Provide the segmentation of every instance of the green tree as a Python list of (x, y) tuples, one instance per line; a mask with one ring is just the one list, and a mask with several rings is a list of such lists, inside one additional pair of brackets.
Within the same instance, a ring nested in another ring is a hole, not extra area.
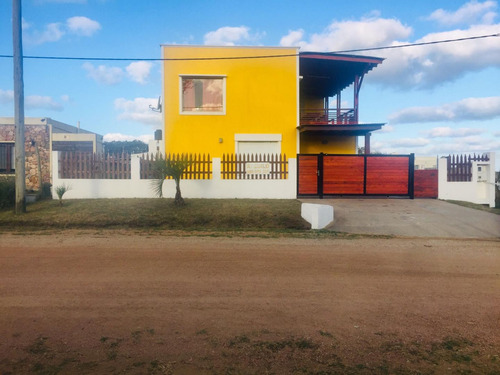
[(181, 206), (185, 204), (184, 200), (181, 195), (180, 182), (181, 177), (185, 170), (191, 163), (186, 156), (182, 155), (178, 160), (175, 160), (170, 158), (153, 160), (153, 171), (155, 178), (153, 181), (153, 190), (158, 197), (163, 197), (163, 184), (166, 178), (170, 177), (174, 179), (176, 187), (176, 192), (174, 200), (174, 205)]
[(105, 142), (103, 143), (104, 147), (105, 153), (110, 154), (119, 154), (126, 153), (130, 154), (143, 153), (148, 152), (148, 145), (142, 141), (136, 140), (131, 141), (119, 141)]

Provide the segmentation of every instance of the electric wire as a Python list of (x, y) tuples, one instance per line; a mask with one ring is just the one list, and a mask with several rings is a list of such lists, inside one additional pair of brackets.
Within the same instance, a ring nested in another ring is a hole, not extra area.
[[(252, 59), (276, 58), (293, 57), (300, 56), (300, 52), (294, 54), (259, 55), (251, 56), (240, 56), (218, 57), (204, 57), (182, 58), (127, 58), (93, 57), (75, 57), (53, 56), (33, 56), (27, 55), (22, 57), (25, 59), (52, 60), (66, 60), (89, 61), (194, 61), (199, 60), (203, 61), (214, 60), (229, 60)], [(333, 54), (338, 54), (360, 52), (394, 49), (432, 45), (465, 41), (489, 38), (495, 37), (499, 37), (500, 33), (492, 34), (444, 40), (415, 43), (411, 43), (399, 45), (356, 49), (326, 52)], [(12, 58), (13, 55), (0, 54), (0, 58)], [(309, 52), (314, 53), (314, 51), (306, 51)]]

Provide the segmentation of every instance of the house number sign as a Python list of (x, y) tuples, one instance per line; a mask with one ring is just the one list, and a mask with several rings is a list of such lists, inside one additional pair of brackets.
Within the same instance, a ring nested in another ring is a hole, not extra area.
[(246, 174), (249, 175), (269, 174), (271, 171), (271, 163), (267, 163), (266, 162), (262, 163), (246, 163)]

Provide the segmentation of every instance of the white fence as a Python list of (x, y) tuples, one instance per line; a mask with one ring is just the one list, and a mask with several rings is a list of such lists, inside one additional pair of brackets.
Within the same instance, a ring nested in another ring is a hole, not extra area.
[[(242, 199), (246, 198), (255, 199), (295, 199), (297, 186), (296, 171), (296, 158), (288, 159), (288, 178), (279, 180), (264, 179), (260, 180), (230, 180), (221, 178), (221, 158), (212, 158), (212, 178), (204, 180), (181, 180), (180, 186), (183, 198), (237, 198)], [(152, 180), (140, 178), (140, 157), (133, 155), (131, 161), (131, 179), (63, 179), (59, 177), (59, 153), (55, 150), (52, 154), (52, 181), (53, 189), (64, 184), (71, 189), (63, 196), (67, 199), (125, 198), (152, 198), (156, 197), (152, 188)], [(175, 194), (175, 182), (171, 180), (165, 180), (163, 188), (163, 196), (173, 198)], [(58, 198), (54, 192), (53, 197)]]
[(477, 204), (487, 204), (491, 207), (495, 207), (495, 152), (487, 153), (489, 161), (472, 161), (471, 171), (472, 175), (469, 181), (448, 181), (448, 172), (447, 165), (448, 159), (445, 157), (440, 158), (438, 168), (439, 172), (438, 189), (438, 198), (445, 200), (456, 200), (469, 202)]

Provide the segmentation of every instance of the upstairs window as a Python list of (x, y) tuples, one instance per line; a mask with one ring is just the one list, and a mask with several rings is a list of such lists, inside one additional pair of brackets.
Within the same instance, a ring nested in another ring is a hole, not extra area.
[(0, 173), (6, 174), (15, 173), (15, 158), (14, 143), (0, 143)]
[(181, 113), (186, 114), (225, 114), (225, 77), (213, 76), (181, 76)]

